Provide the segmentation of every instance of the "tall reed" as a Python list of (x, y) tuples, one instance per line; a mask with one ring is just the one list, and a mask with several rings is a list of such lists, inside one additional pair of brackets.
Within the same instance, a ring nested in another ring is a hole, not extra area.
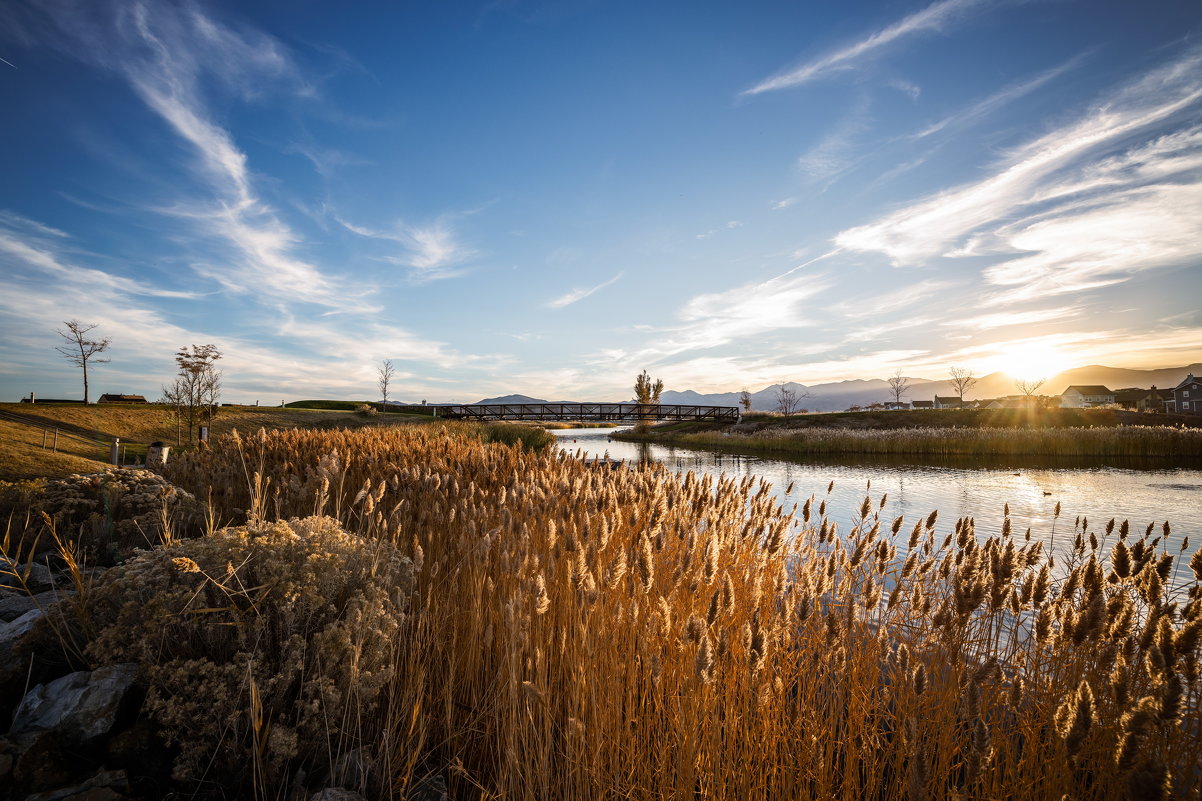
[[(388, 685), (381, 701), (359, 711), (362, 737), (344, 736), (322, 767), (297, 757), (275, 764), (276, 777), (327, 769), (352, 750), (368, 763), (357, 784), (375, 798), (400, 798), (435, 775), (448, 782), (451, 798), (667, 798), (760, 799), (969, 798), (1092, 799), (1195, 797), (1199, 790), (1199, 636), (1202, 629), (1202, 556), (1193, 557), (1183, 580), (1158, 530), (1134, 536), (1126, 525), (1097, 532), (1078, 524), (1073, 551), (1053, 565), (1040, 544), (1006, 524), (999, 532), (977, 532), (972, 518), (941, 524), (936, 513), (914, 522), (886, 517), (883, 499), (866, 498), (848, 532), (825, 517), (825, 497), (814, 497), (795, 513), (779, 508), (764, 481), (636, 469), (600, 470), (568, 455), (476, 441), (452, 430), (416, 428), (368, 431), (284, 431), (226, 438), (175, 461), (169, 477), (199, 497), (210, 497), (218, 518), (239, 523), (327, 514), (349, 533), (395, 548), (412, 562), (414, 584), (392, 644)], [(255, 604), (288, 603), (267, 589)], [(284, 727), (293, 711), (274, 710)]]

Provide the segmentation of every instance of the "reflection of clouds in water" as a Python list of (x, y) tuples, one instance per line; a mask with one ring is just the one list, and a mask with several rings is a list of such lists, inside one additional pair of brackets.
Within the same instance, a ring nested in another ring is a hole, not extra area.
[[(761, 476), (773, 484), (773, 492), (786, 510), (814, 495), (816, 504), (826, 498), (829, 516), (845, 535), (865, 495), (871, 496), (875, 510), (883, 493), (889, 495), (881, 516), (887, 522), (900, 515), (911, 524), (937, 508), (940, 533), (951, 532), (958, 517), (974, 517), (978, 534), (986, 536), (1001, 532), (1004, 504), (1009, 503), (1013, 528), (1020, 538), (1029, 526), (1033, 537), (1050, 544), (1054, 528), (1057, 553), (1071, 548), (1073, 524), (1079, 516), (1089, 518), (1089, 527), (1101, 537), (1109, 518), (1130, 520), (1132, 530), (1141, 532), (1149, 522), (1171, 521), (1173, 551), (1187, 535), (1195, 549), (1202, 540), (1202, 512), (1195, 493), (1202, 490), (1202, 470), (1133, 471), (1110, 468), (1019, 468), (992, 469), (923, 465), (846, 464), (792, 461), (608, 440), (614, 429), (582, 429), (556, 432), (567, 451), (582, 450), (588, 457), (604, 455), (636, 464), (651, 457), (674, 471), (724, 473), (735, 477)], [(1056, 503), (1062, 503), (1060, 520), (1053, 520)], [(832, 479), (836, 485), (828, 497), (825, 490)], [(792, 493), (784, 492), (792, 482)]]

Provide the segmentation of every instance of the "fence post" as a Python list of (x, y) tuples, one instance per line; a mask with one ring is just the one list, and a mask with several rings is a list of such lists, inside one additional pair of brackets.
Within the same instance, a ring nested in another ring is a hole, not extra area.
[(46, 448), (49, 431), (48, 429), (43, 429), (43, 437), (42, 448), (44, 449)]
[(57, 448), (58, 430), (56, 427), (53, 432), (53, 443), (52, 448), (54, 452), (57, 452)]
[(120, 439), (115, 436), (110, 447), (110, 463), (114, 465), (118, 465)]

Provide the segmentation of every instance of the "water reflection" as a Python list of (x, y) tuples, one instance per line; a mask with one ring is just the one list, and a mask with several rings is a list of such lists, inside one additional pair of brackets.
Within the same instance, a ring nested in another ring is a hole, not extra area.
[[(1109, 467), (1059, 459), (1034, 466), (1017, 462), (947, 459), (921, 464), (893, 459), (825, 459), (821, 461), (771, 458), (612, 440), (613, 429), (580, 429), (555, 432), (568, 452), (580, 451), (589, 458), (604, 455), (633, 464), (661, 463), (676, 472), (694, 471), (766, 478), (786, 510), (812, 496), (827, 499), (830, 516), (845, 532), (865, 495), (872, 495), (875, 504), (883, 494), (889, 496), (882, 515), (903, 517), (912, 522), (938, 508), (941, 530), (949, 530), (957, 517), (974, 517), (980, 535), (1000, 533), (1004, 504), (1009, 503), (1013, 527), (1020, 535), (1028, 526), (1035, 537), (1062, 552), (1072, 545), (1069, 533), (1078, 517), (1088, 518), (1091, 529), (1101, 532), (1110, 518), (1129, 519), (1133, 531), (1142, 531), (1148, 523), (1173, 522), (1168, 548), (1175, 553), (1185, 537), (1190, 538), (1190, 553), (1202, 539), (1202, 471), (1195, 466), (1182, 468), (1146, 464)], [(1057, 503), (1063, 508), (1059, 520), (1053, 519)], [(836, 485), (828, 497), (825, 492), (832, 479)]]

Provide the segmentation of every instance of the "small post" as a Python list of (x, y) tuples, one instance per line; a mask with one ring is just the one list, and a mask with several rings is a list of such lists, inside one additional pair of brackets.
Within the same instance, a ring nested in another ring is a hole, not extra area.
[(110, 447), (110, 463), (114, 465), (119, 465), (119, 457), (120, 439), (115, 436)]
[(43, 437), (42, 448), (45, 449), (47, 444), (47, 440), (49, 432), (47, 429), (43, 429)]
[(200, 442), (208, 442), (209, 438), (209, 427), (206, 425), (200, 425), (199, 428), (198, 438)]
[(52, 448), (54, 452), (57, 452), (57, 448), (58, 430), (56, 427), (53, 432), (53, 443)]

